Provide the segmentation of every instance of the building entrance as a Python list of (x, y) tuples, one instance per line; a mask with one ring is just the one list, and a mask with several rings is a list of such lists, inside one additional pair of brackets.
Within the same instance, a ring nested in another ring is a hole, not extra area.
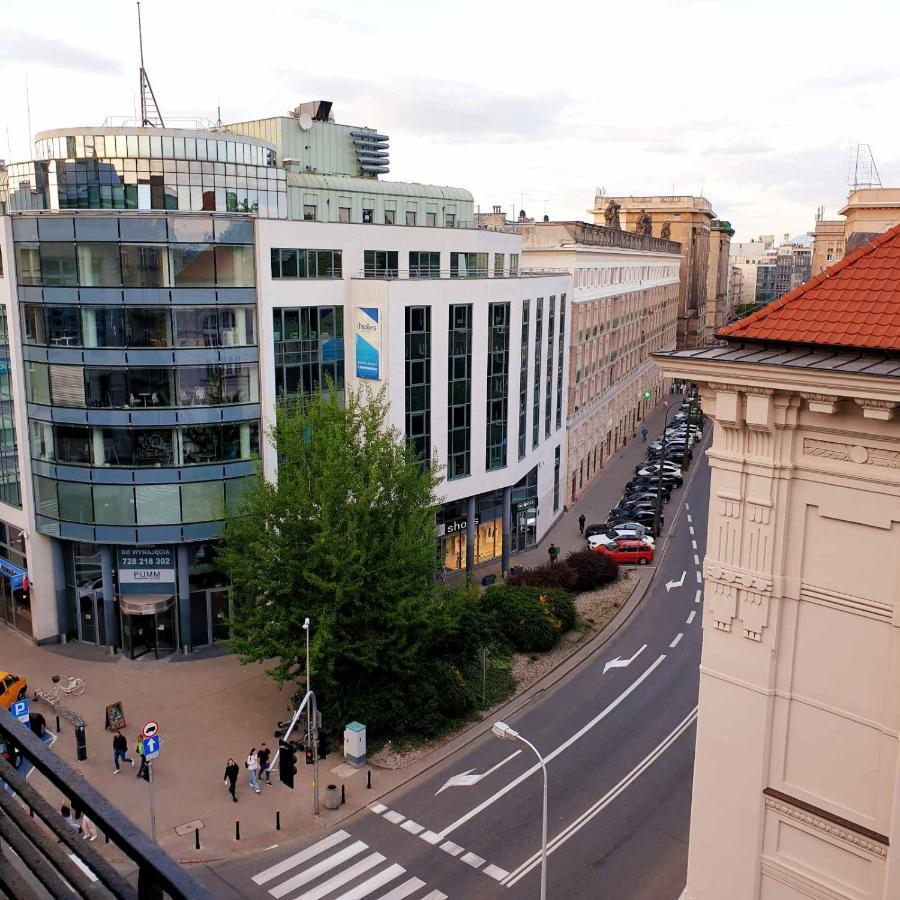
[(231, 593), (230, 588), (215, 588), (192, 591), (190, 598), (191, 641), (194, 646), (201, 646), (228, 641), (230, 637), (230, 628), (229, 621), (231, 613), (230, 601)]
[(77, 637), (79, 641), (93, 644), (106, 645), (106, 627), (103, 604), (104, 604), (104, 597), (101, 589), (78, 588)]
[(156, 660), (175, 651), (177, 638), (175, 615), (176, 609), (173, 597), (148, 604), (141, 610), (133, 600), (122, 600), (122, 638), (124, 654), (131, 659), (137, 659), (152, 652)]

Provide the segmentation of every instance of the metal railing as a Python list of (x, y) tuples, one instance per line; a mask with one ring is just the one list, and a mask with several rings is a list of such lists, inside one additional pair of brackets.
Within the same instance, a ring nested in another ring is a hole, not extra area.
[(425, 269), (360, 269), (355, 277), (370, 280), (410, 280), (414, 281), (441, 280), (449, 279), (454, 280), (497, 279), (540, 277), (570, 274), (566, 268), (536, 268), (520, 267), (516, 273), (492, 274), (491, 270), (478, 269), (471, 273), (461, 273), (451, 270), (431, 268)]
[[(127, 898), (137, 900), (210, 900), (210, 894), (78, 773), (65, 763), (28, 729), (4, 712), (0, 712), (0, 737), (8, 748), (15, 746), (26, 760), (66, 797), (70, 809), (82, 811), (137, 867), (137, 887), (130, 883), (95, 849), (64, 818), (6, 759), (0, 757), (0, 838), (8, 845), (0, 856), (0, 887), (8, 896), (23, 900), (40, 897)], [(40, 894), (31, 887), (30, 881), (37, 881), (43, 890)]]

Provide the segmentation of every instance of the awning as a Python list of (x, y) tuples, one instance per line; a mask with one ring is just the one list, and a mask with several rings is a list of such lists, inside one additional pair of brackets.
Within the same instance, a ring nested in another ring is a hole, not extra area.
[(130, 615), (151, 615), (163, 613), (175, 605), (175, 595), (135, 595), (127, 596), (119, 595), (119, 603), (121, 612)]
[(15, 565), (4, 558), (0, 557), (0, 574), (9, 579), (13, 590), (20, 590), (27, 589), (28, 585), (28, 573), (23, 569)]

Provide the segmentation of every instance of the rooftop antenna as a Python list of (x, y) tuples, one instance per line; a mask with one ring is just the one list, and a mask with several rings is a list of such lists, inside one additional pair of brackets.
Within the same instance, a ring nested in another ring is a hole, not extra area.
[(851, 149), (851, 160), (848, 183), (852, 191), (864, 188), (882, 188), (882, 183), (870, 145), (860, 143), (855, 146), (855, 152)]
[(220, 103), (217, 107), (217, 116), (216, 127), (219, 128), (223, 127), (223, 122), (221, 116), (221, 106)]
[(140, 71), (141, 127), (165, 127), (150, 81), (144, 66), (140, 2), (137, 3), (140, 57)]

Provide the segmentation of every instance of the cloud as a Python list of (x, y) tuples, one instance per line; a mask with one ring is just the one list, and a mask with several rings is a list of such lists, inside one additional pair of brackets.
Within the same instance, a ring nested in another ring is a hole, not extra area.
[(351, 31), (359, 33), (372, 33), (375, 29), (371, 23), (363, 20), (357, 15), (351, 16), (345, 16), (335, 10), (317, 7), (308, 7), (303, 9), (303, 17), (306, 22), (317, 22), (326, 26), (333, 26), (343, 31)]
[(752, 140), (739, 141), (728, 144), (707, 147), (703, 152), (709, 154), (714, 154), (730, 156), (743, 156), (763, 154), (769, 152), (773, 149), (769, 144)]
[(31, 65), (70, 69), (95, 74), (110, 74), (119, 72), (121, 67), (118, 62), (86, 50), (80, 49), (65, 42), (8, 29), (4, 29), (0, 35), (0, 67), (7, 65)]
[(873, 65), (858, 65), (821, 73), (808, 81), (809, 86), (815, 89), (842, 90), (856, 89), (862, 87), (874, 87), (883, 85), (900, 77), (900, 72), (895, 68)]

